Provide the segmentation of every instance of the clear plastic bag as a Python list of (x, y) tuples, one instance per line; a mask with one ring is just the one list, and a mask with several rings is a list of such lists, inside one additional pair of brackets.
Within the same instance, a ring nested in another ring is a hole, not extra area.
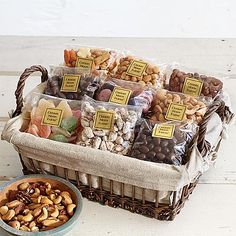
[(117, 103), (122, 105), (124, 104), (137, 106), (142, 107), (144, 113), (147, 112), (151, 105), (151, 103), (153, 99), (153, 91), (150, 89), (138, 83), (132, 82), (117, 79), (113, 79), (105, 82), (96, 93), (95, 99), (99, 101), (108, 102), (108, 101)]
[(131, 157), (146, 161), (169, 164), (174, 165), (182, 165), (187, 163), (188, 159), (188, 152), (194, 140), (195, 136), (197, 132), (197, 125), (193, 123), (181, 122), (175, 122), (173, 121), (161, 123), (161, 122), (156, 123), (149, 120), (143, 120), (141, 126), (140, 130), (134, 143), (131, 154)]
[(82, 109), (81, 123), (83, 130), (77, 143), (78, 144), (87, 147), (91, 147), (97, 149), (104, 150), (119, 154), (126, 155), (131, 149), (134, 138), (134, 134), (135, 126), (137, 121), (141, 116), (141, 108), (133, 106), (122, 106), (115, 104), (103, 102), (96, 101), (87, 96), (85, 96), (82, 102)]
[(90, 46), (77, 45), (73, 45), (70, 49), (65, 49), (64, 52), (64, 64), (69, 67), (76, 67), (80, 69), (81, 70), (94, 70), (92, 69), (101, 70), (110, 70), (114, 69), (115, 66), (116, 68), (116, 60), (120, 53), (119, 51), (107, 48), (101, 48)]
[(61, 66), (55, 67), (57, 66), (50, 66), (50, 77), (47, 82), (46, 88), (44, 92), (45, 94), (62, 98), (73, 100), (81, 100), (85, 94), (91, 97), (93, 97), (96, 91), (101, 85), (105, 78), (106, 74), (104, 71), (98, 71), (94, 70), (90, 72), (84, 73), (77, 70), (77, 68), (72, 68)]
[(160, 122), (171, 120), (180, 121), (195, 122), (199, 125), (201, 123), (209, 105), (211, 104), (212, 100), (211, 98), (203, 97), (194, 97), (184, 94), (170, 91), (163, 89), (159, 89), (161, 90), (156, 90), (150, 111), (149, 116), (151, 120), (156, 121), (162, 121)]
[(162, 71), (161, 70), (162, 66), (155, 65), (155, 63), (150, 60), (149, 60), (138, 58), (132, 55), (128, 55), (123, 57), (119, 58), (117, 67), (115, 67), (113, 71), (111, 71), (110, 77), (129, 81), (141, 83), (141, 84), (155, 87), (162, 88), (165, 83), (165, 77)]
[(77, 138), (78, 134), (81, 130), (80, 117), (81, 119), (81, 101), (67, 100), (45, 95), (44, 94), (32, 93), (31, 96), (30, 104), (25, 104), (25, 107), (23, 109), (23, 117), (29, 120), (28, 126), (25, 132), (32, 134), (38, 137), (51, 139), (51, 140), (69, 143), (76, 143)]
[(197, 96), (204, 96), (212, 98), (214, 98), (222, 92), (223, 88), (223, 82), (219, 79), (214, 76), (216, 75), (205, 75), (207, 74), (196, 69), (191, 69), (180, 65), (176, 63), (173, 64), (167, 67), (166, 71), (167, 77), (168, 89), (171, 91), (187, 93), (187, 94)]

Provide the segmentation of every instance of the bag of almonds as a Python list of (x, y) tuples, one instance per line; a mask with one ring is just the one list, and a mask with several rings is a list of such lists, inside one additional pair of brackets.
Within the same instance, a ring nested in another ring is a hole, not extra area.
[(195, 135), (197, 132), (197, 126), (195, 123), (179, 122), (174, 121), (164, 122), (160, 122), (156, 123), (149, 120), (143, 120), (141, 126), (140, 130), (134, 143), (131, 154), (131, 157), (136, 158), (142, 160), (154, 162), (158, 163), (162, 163), (174, 165), (182, 165), (187, 163), (188, 159), (188, 152), (190, 147), (194, 140)]
[[(75, 143), (77, 139), (78, 134), (81, 130), (80, 120), (81, 114), (81, 101), (69, 100), (61, 99), (46, 95), (42, 94), (32, 93), (31, 96), (30, 104), (25, 104), (25, 105), (22, 111), (22, 115), (25, 121), (24, 123), (25, 129), (22, 126), (22, 131), (23, 131), (38, 137), (50, 139), (56, 141), (70, 143)], [(27, 121), (27, 126), (25, 125)]]
[(96, 93), (95, 98), (96, 100), (106, 102), (110, 102), (122, 105), (133, 105), (142, 107), (143, 113), (147, 112), (151, 105), (151, 103), (153, 99), (153, 91), (150, 89), (138, 83), (127, 81), (115, 79), (112, 79), (105, 82)]
[(165, 80), (165, 77), (163, 73), (160, 69), (160, 66), (155, 65), (154, 63), (150, 61), (145, 59), (141, 59), (131, 55), (130, 55), (123, 57), (119, 58), (117, 68), (116, 66), (112, 72), (111, 70), (111, 77), (124, 80), (141, 83), (141, 84), (151, 86), (162, 88), (164, 84)]
[(54, 96), (67, 99), (74, 100), (81, 100), (85, 94), (91, 97), (93, 97), (96, 91), (101, 85), (105, 78), (106, 74), (104, 71), (100, 71), (94, 70), (90, 72), (83, 73), (76, 68), (72, 68), (61, 66), (50, 66), (50, 78), (48, 79), (44, 93), (48, 95)]
[(199, 73), (198, 70), (191, 69), (175, 64), (173, 65), (168, 67), (166, 71), (167, 72), (167, 76), (168, 90), (172, 91), (179, 92), (193, 96), (205, 96), (207, 97), (214, 98), (222, 92), (223, 86), (223, 82), (219, 79), (211, 75), (207, 75), (202, 73)]
[(64, 52), (64, 64), (69, 67), (77, 67), (78, 69), (84, 71), (82, 70), (88, 71), (96, 69), (97, 70), (108, 70), (113, 69), (116, 65), (117, 56), (121, 53), (116, 50), (114, 50), (106, 48), (100, 48), (89, 46), (80, 46), (76, 45), (71, 49), (65, 49)]
[(159, 89), (161, 90), (156, 90), (150, 111), (149, 118), (154, 121), (158, 121), (162, 122), (167, 121), (194, 122), (200, 124), (206, 112), (208, 107), (212, 101), (212, 99), (205, 97), (194, 97), (180, 93), (170, 91), (163, 89)]
[(123, 106), (116, 104), (104, 102), (96, 101), (87, 96), (85, 96), (82, 102), (81, 109), (81, 123), (83, 130), (80, 135), (77, 144), (87, 147), (91, 147), (96, 149), (105, 150), (115, 153), (125, 155), (129, 152), (132, 146), (134, 138), (134, 133), (135, 127), (137, 120), (141, 117), (141, 113), (142, 109), (138, 107), (129, 105)]

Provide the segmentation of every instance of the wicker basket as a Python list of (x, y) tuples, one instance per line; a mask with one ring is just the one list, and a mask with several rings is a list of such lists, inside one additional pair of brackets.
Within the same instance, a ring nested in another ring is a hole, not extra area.
[[(153, 190), (154, 196), (154, 201), (147, 201), (147, 192), (151, 189), (140, 188), (140, 186), (129, 186), (131, 194), (128, 196), (125, 194), (127, 185), (123, 182), (118, 182), (113, 179), (106, 179), (101, 176), (92, 175), (89, 173), (83, 173), (83, 177), (86, 177), (86, 183), (81, 181), (81, 171), (72, 169), (62, 168), (47, 161), (47, 158), (42, 162), (24, 155), (24, 153), (19, 147), (15, 147), (19, 154), (23, 169), (23, 173), (26, 174), (38, 173), (51, 174), (65, 178), (75, 184), (79, 189), (84, 197), (92, 201), (99, 202), (99, 203), (113, 207), (118, 207), (140, 214), (160, 220), (173, 220), (176, 215), (178, 214), (198, 182), (199, 177), (198, 175), (194, 182), (184, 186), (178, 191), (174, 191), (170, 192), (170, 199), (168, 203), (158, 202), (160, 191), (156, 190)], [(217, 113), (221, 117), (222, 122), (227, 123), (232, 117), (232, 115), (222, 100), (215, 100), (206, 113), (203, 121), (199, 129), (199, 134), (197, 142), (197, 146), (199, 151), (203, 157), (209, 152), (210, 148), (209, 142), (205, 141), (205, 137), (207, 124), (213, 113)], [(15, 94), (16, 98), (17, 108), (12, 114), (12, 118), (21, 114), (21, 110), (23, 106), (23, 91), (26, 79), (30, 76), (30, 74), (37, 71), (42, 73), (41, 82), (47, 81), (48, 77), (48, 73), (46, 69), (40, 66), (32, 66), (24, 71), (19, 80)], [(95, 176), (98, 181), (98, 186), (93, 188), (92, 180)], [(116, 194), (114, 190), (114, 183), (119, 189), (119, 194)], [(73, 172), (76, 178), (71, 180), (69, 172)], [(52, 171), (49, 173), (44, 167), (45, 163)], [(141, 197), (137, 198), (137, 192), (138, 190)], [(104, 182), (109, 183), (104, 188)], [(217, 152), (219, 144), (217, 145), (217, 150), (212, 150)], [(38, 155), (42, 155), (42, 153), (38, 153)]]

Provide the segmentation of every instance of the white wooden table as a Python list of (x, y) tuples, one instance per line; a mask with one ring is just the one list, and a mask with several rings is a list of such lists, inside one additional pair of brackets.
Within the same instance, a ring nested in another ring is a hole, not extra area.
[[(63, 62), (63, 50), (65, 45), (77, 43), (129, 50), (143, 57), (155, 58), (162, 62), (169, 62), (177, 61), (189, 66), (225, 74), (229, 77), (225, 80), (225, 86), (231, 97), (234, 109), (236, 108), (236, 39), (186, 39), (110, 38), (76, 38), (54, 37), (2, 37), (0, 39), (0, 133), (7, 118), (7, 112), (15, 107), (14, 92), (19, 74), (26, 68), (34, 64), (41, 64), (47, 67), (52, 64), (57, 64)], [(236, 236), (236, 202), (236, 162), (234, 146), (236, 139), (236, 126), (232, 125), (229, 130), (229, 139), (223, 141), (215, 167), (203, 175), (200, 182), (183, 209), (173, 222), (163, 222), (148, 218), (119, 209), (102, 206), (84, 199), (84, 205), (79, 224), (66, 236), (83, 235), (150, 235), (201, 236), (206, 235), (223, 236)], [(12, 177), (22, 175), (19, 159), (12, 146), (4, 141), (0, 141), (0, 182), (6, 181)], [(27, 82), (26, 92), (33, 88), (39, 81), (37, 74)], [(0, 230), (0, 236), (8, 235)]]

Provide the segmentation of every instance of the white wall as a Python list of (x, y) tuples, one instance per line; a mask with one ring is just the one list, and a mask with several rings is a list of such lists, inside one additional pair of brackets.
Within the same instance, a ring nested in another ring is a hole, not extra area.
[(115, 0), (33, 0), (0, 0), (0, 35), (41, 35), (86, 36), (106, 36), (151, 37), (236, 37), (236, 0)]

